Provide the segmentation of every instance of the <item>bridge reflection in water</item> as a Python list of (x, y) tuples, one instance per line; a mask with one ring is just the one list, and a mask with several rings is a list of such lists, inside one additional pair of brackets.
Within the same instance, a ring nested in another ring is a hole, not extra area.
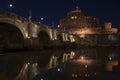
[(45, 51), (41, 51), (35, 52), (37, 51), (29, 52), (30, 51), (26, 52), (17, 52), (9, 53), (11, 52), (7, 53), (1, 52), (1, 56), (2, 60), (1, 61), (0, 66), (4, 66), (1, 68), (2, 72), (0, 72), (0, 74), (3, 74), (0, 76), (0, 80), (9, 80), (7, 79), (12, 80), (31, 80), (36, 76), (39, 74), (43, 74), (43, 73), (47, 72), (47, 70), (57, 67), (59, 64), (63, 64), (62, 63), (67, 61), (73, 58), (75, 55), (74, 51), (66, 51), (68, 52), (61, 51), (63, 52), (59, 51), (54, 51), (49, 50)]
[[(113, 51), (111, 47), (111, 51), (110, 49), (88, 49), (70, 50), (58, 50), (53, 51), (49, 50), (44, 51), (22, 52), (12, 52), (4, 53), (6, 52), (1, 52), (0, 57), (0, 80), (41, 80), (53, 80), (58, 79), (67, 80), (71, 80), (75, 79), (76, 80), (80, 79), (87, 80), (95, 79), (100, 80), (107, 80), (111, 78), (111, 76), (113, 80), (118, 80), (120, 79), (118, 76), (120, 72), (120, 58), (119, 60), (120, 55), (119, 52), (120, 54), (119, 48), (117, 49), (113, 49)], [(107, 76), (110, 76), (110, 78), (109, 77)]]

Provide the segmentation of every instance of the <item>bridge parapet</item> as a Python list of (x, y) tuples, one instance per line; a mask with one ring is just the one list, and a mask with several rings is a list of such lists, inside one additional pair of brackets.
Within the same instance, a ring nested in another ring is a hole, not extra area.
[(0, 17), (3, 17), (1, 16), (14, 19), (18, 19), (22, 21), (27, 21), (29, 20), (21, 16), (18, 16), (17, 14), (5, 11), (1, 10), (0, 11)]

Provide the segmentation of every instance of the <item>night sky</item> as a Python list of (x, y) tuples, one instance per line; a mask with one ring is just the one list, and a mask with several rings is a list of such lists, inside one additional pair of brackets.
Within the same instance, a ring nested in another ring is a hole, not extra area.
[[(103, 23), (106, 22), (112, 22), (114, 27), (116, 27), (120, 28), (120, 1), (118, 0), (0, 0), (0, 8), (8, 11), (11, 11), (19, 15), (27, 18), (29, 14), (29, 11), (32, 11), (33, 20), (35, 21), (39, 21), (45, 24), (50, 25), (51, 25), (54, 20), (55, 25), (57, 25), (59, 24), (59, 20), (62, 18), (66, 17), (68, 11), (69, 13), (71, 10), (75, 10), (77, 5), (82, 11), (83, 11), (85, 15), (90, 16), (95, 16), (99, 18), (100, 19), (100, 23), (102, 27), (103, 25)], [(9, 5), (11, 2), (13, 5), (13, 6), (11, 9)], [(44, 18), (44, 20), (41, 20), (41, 18)]]

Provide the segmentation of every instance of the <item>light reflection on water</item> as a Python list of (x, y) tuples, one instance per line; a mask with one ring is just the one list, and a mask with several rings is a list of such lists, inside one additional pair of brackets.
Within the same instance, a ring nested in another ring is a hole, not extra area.
[[(84, 49), (81, 49), (77, 50), (67, 50), (62, 51), (58, 50), (50, 51), (52, 50), (40, 51), (36, 51), (18, 52), (6, 52), (8, 53), (1, 52), (0, 57), (0, 80), (32, 80), (34, 77), (37, 80), (43, 79), (43, 77), (47, 79), (45, 80), (50, 80), (49, 77), (49, 76), (44, 77), (43, 74), (48, 72), (47, 76), (50, 72), (48, 71), (53, 69), (53, 70), (56, 75), (57, 75), (59, 71), (59, 74), (62, 80), (62, 77), (69, 77), (69, 79), (76, 78), (74, 79), (81, 78), (84, 80), (87, 80), (83, 78), (87, 77), (87, 78), (95, 76), (100, 75), (104, 72), (110, 71), (114, 71), (113, 67), (116, 66), (118, 66), (120, 61), (119, 56), (120, 58), (120, 53), (119, 49)], [(50, 74), (51, 75), (54, 73)], [(54, 71), (55, 69), (56, 71)], [(57, 73), (55, 72), (57, 71)], [(102, 78), (101, 80), (103, 80)]]
[(15, 79), (16, 80), (32, 80), (36, 75), (41, 74), (52, 68), (55, 68), (57, 65), (62, 63), (68, 61), (68, 60), (73, 58), (75, 54), (73, 51), (66, 51), (68, 52), (60, 51), (54, 51), (48, 50), (50, 51), (46, 50), (48, 51), (38, 51), (28, 52), (30, 51), (26, 52), (11, 52), (5, 53), (5, 54), (0, 56), (1, 58), (0, 62), (1, 60), (0, 66), (4, 66), (2, 67), (0, 67), (2, 69), (2, 73), (1, 71), (0, 74), (4, 75), (5, 76), (0, 76), (0, 80), (9, 80), (7, 79), (11, 80)]

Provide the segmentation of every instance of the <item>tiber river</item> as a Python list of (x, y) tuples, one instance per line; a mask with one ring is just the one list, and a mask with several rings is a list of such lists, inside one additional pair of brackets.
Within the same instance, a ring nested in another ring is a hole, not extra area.
[(113, 48), (95, 48), (79, 49), (73, 50), (69, 49), (65, 50), (52, 50), (34, 51), (25, 51), (13, 52), (9, 52), (1, 51), (0, 54), (0, 80), (120, 80), (120, 48), (115, 48), (111, 47)]

